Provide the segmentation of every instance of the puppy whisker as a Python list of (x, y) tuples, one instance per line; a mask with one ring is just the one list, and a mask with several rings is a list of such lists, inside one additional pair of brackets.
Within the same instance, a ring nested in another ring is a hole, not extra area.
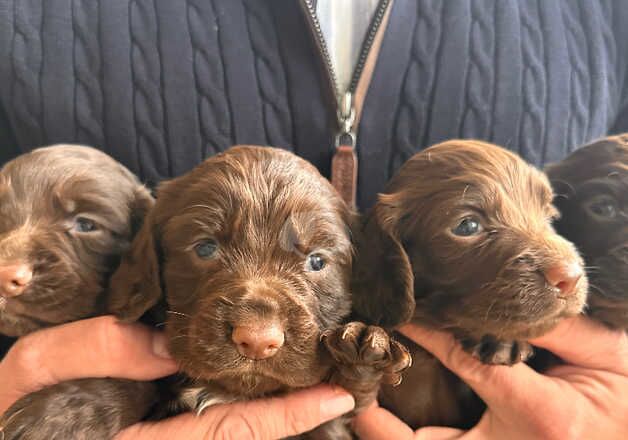
[(171, 314), (172, 314), (185, 317), (190, 317), (190, 315), (184, 313), (171, 310), (167, 310), (166, 313)]

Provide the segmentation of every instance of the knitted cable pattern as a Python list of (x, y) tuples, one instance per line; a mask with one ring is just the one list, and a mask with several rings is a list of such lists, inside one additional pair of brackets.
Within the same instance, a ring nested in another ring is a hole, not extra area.
[(104, 103), (101, 85), (101, 63), (99, 42), (100, 26), (97, 0), (73, 0), (71, 7), (73, 38), (73, 43), (74, 95), (75, 139), (81, 143), (102, 146), (106, 144), (104, 135), (103, 124)]
[(465, 81), (465, 97), (463, 114), (460, 127), (458, 131), (463, 138), (472, 138), (489, 139), (491, 118), (493, 114), (492, 104), (494, 91), (494, 78), (495, 72), (494, 65), (495, 49), (494, 26), (493, 20), (494, 16), (495, 3), (474, 1), (471, 5), (470, 50)]
[(570, 72), (568, 77), (569, 85), (570, 112), (567, 124), (566, 145), (577, 145), (577, 142), (585, 137), (587, 126), (587, 112), (589, 108), (590, 96), (590, 84), (588, 78), (589, 70), (587, 62), (588, 43), (581, 24), (579, 7), (563, 7), (562, 14), (566, 32), (568, 55), (570, 66)]
[(155, 6), (153, 1), (143, 0), (131, 0), (129, 4), (129, 13), (131, 44), (131, 57), (134, 115), (136, 131), (136, 148), (141, 178), (146, 173), (142, 164), (147, 158), (151, 158), (156, 165), (159, 173), (164, 176), (171, 175), (168, 169), (170, 161), (167, 155), (168, 149), (165, 142), (165, 128), (164, 108), (161, 81), (161, 64), (158, 46), (158, 30)]
[(232, 143), (231, 134), (231, 118), (225, 85), (225, 76), (220, 44), (220, 31), (213, 0), (187, 0), (186, 5), (187, 26), (193, 53), (193, 64), (197, 111), (202, 142), (202, 157), (207, 157), (225, 149)]
[(429, 127), (429, 115), (434, 93), (434, 86), (437, 74), (437, 59), (443, 33), (442, 20), (444, 2), (436, 0), (417, 2), (417, 20), (412, 35), (412, 47), (409, 61), (405, 72), (393, 135), (395, 140), (389, 167), (389, 173), (393, 173), (397, 169), (425, 143)]
[(287, 90), (286, 76), (281, 58), (276, 30), (270, 10), (265, 3), (258, 0), (243, 0), (249, 36), (254, 57), (257, 82), (262, 103), (263, 121), (268, 145), (289, 147), (293, 144), (293, 130)]
[(523, 68), (522, 85), (523, 109), (519, 123), (519, 153), (530, 162), (540, 166), (543, 153), (537, 146), (543, 145), (544, 135), (546, 130), (544, 117), (547, 106), (547, 80), (544, 62), (545, 50), (543, 42), (543, 36), (540, 26), (540, 7), (539, 0), (522, 3), (519, 8), (521, 20), (521, 41)]
[(43, 25), (43, 4), (37, 0), (14, 0), (12, 5), (13, 21), (13, 30), (10, 61), (12, 69), (11, 81), (11, 108), (15, 114), (13, 118), (17, 123), (22, 143), (31, 146), (40, 146), (45, 138), (41, 97), (42, 44), (41, 33)]
[[(617, 43), (611, 26), (613, 14), (613, 8), (614, 2), (611, 0), (605, 0), (600, 2), (602, 12), (602, 16), (600, 30), (602, 34), (608, 60), (608, 65), (610, 66), (608, 78), (608, 90), (621, 90), (621, 85), (618, 80), (620, 74), (619, 69)], [(615, 93), (608, 96), (607, 105), (607, 115), (616, 115), (620, 104), (620, 94)], [(609, 124), (615, 118), (609, 118)]]

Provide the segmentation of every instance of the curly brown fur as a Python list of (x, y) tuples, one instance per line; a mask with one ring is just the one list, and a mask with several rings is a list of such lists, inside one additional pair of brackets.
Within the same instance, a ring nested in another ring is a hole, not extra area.
[(588, 314), (612, 327), (628, 329), (628, 133), (598, 140), (577, 150), (562, 162), (549, 166), (546, 171), (556, 192), (555, 204), (562, 214), (555, 224), (558, 232), (577, 245), (585, 259), (591, 286), (588, 303)]
[[(323, 331), (343, 331), (339, 327), (351, 310), (349, 286), (353, 259), (350, 232), (353, 214), (326, 180), (307, 162), (286, 151), (265, 147), (238, 146), (209, 159), (190, 172), (159, 187), (156, 206), (148, 217), (131, 250), (112, 279), (111, 308), (124, 320), (135, 320), (164, 299), (167, 304), (165, 327), (170, 350), (188, 379), (177, 403), (179, 408), (200, 412), (211, 404), (261, 397), (315, 384), (331, 376), (336, 360), (319, 340)], [(244, 354), (235, 343), (236, 328), (257, 328), (262, 331), (271, 325), (283, 332), (285, 343), (271, 356), (257, 360)], [(363, 369), (342, 369), (349, 375), (339, 374), (333, 377), (356, 394), (356, 400), (363, 401), (363, 395), (372, 400), (388, 364), (396, 362), (394, 355), (377, 360)], [(325, 264), (318, 272), (307, 265), (311, 255), (319, 255)], [(350, 386), (359, 372), (364, 388)], [(330, 435), (338, 426), (321, 428)], [(364, 364), (363, 359), (353, 358), (348, 362)], [(204, 254), (208, 243), (212, 243), (210, 255)]]
[[(581, 272), (582, 262), (573, 245), (557, 234), (552, 227), (552, 219), (557, 213), (552, 204), (553, 194), (545, 176), (515, 155), (497, 146), (477, 141), (449, 141), (427, 149), (411, 158), (391, 181), (370, 215), (366, 218), (357, 252), (353, 285), (358, 316), (376, 324), (391, 327), (410, 321), (435, 329), (452, 332), (467, 350), (484, 362), (509, 365), (527, 359), (532, 350), (525, 340), (545, 333), (562, 318), (580, 313), (585, 303), (588, 282), (583, 275), (568, 294), (547, 282), (547, 272), (568, 262), (571, 268)], [(460, 408), (473, 399), (472, 392), (417, 347), (411, 350), (416, 360), (399, 390), (385, 390), (381, 399), (414, 426), (435, 423), (463, 426), (468, 422)], [(461, 237), (455, 230), (470, 219), (480, 225), (476, 233)], [(408, 396), (404, 402), (397, 397), (402, 393)]]
[(143, 419), (149, 410), (157, 401), (157, 389), (151, 384), (127, 380), (101, 379), (82, 379), (59, 383), (30, 394), (16, 402), (3, 418), (0, 427), (0, 440), (33, 440), (78, 439), (82, 440), (97, 439), (110, 439), (122, 429)]
[[(3, 274), (0, 284), (0, 357), (9, 348), (12, 338), (43, 328), (106, 313), (105, 298), (109, 277), (119, 264), (121, 254), (127, 250), (146, 213), (154, 203), (151, 195), (127, 169), (105, 154), (89, 147), (70, 145), (59, 145), (38, 149), (23, 155), (6, 164), (0, 171), (0, 270)], [(7, 440), (15, 438), (31, 439), (70, 438), (58, 429), (69, 429), (73, 438), (95, 438), (107, 424), (118, 429), (142, 418), (155, 402), (154, 384), (109, 379), (88, 379), (63, 383), (23, 397), (0, 417), (0, 438)], [(32, 278), (17, 291), (6, 274), (15, 264), (32, 272)], [(105, 409), (109, 417), (98, 417), (93, 413)], [(138, 391), (145, 397), (137, 398)]]
[[(0, 285), (0, 333), (9, 336), (20, 336), (38, 329), (105, 313), (103, 295), (107, 287), (108, 279), (119, 263), (120, 255), (126, 251), (147, 210), (152, 206), (153, 200), (149, 193), (127, 169), (102, 152), (83, 146), (59, 145), (39, 149), (21, 156), (6, 164), (0, 171), (0, 268), (18, 262), (32, 268), (32, 279), (20, 295), (4, 295)], [(94, 225), (94, 231), (83, 232), (77, 224), (86, 220)]]

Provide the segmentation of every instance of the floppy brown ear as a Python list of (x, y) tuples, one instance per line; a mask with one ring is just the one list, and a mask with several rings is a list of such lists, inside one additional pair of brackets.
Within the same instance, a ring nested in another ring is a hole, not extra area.
[(135, 237), (138, 233), (143, 223), (151, 208), (154, 206), (155, 200), (148, 189), (142, 185), (139, 185), (134, 192), (134, 197), (130, 207), (130, 220), (132, 237)]
[(131, 248), (123, 258), (120, 265), (111, 278), (109, 287), (108, 304), (108, 311), (124, 321), (136, 321), (147, 311), (158, 303), (163, 294), (160, 277), (160, 262), (158, 244), (155, 239), (154, 231), (155, 227), (153, 214), (151, 211), (146, 217), (140, 229), (132, 243)]
[(364, 225), (357, 237), (356, 252), (352, 280), (353, 305), (354, 311), (358, 318), (387, 328), (395, 327), (409, 321), (414, 313), (415, 303), (413, 288), (414, 280), (412, 268), (408, 257), (399, 239), (391, 227), (383, 225), (377, 209), (382, 207), (377, 205), (372, 214), (368, 216)]

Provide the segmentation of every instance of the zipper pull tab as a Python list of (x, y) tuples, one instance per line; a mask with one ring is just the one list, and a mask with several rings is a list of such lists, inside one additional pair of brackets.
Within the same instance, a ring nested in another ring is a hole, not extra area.
[(356, 138), (356, 134), (354, 130), (355, 116), (355, 109), (353, 105), (353, 96), (351, 92), (347, 92), (343, 97), (342, 101), (339, 106), (337, 114), (338, 116), (339, 130), (335, 138), (335, 147), (336, 151), (332, 160), (331, 181), (333, 185), (347, 204), (352, 208), (356, 208), (356, 203), (358, 160), (355, 152)]
[(339, 125), (339, 131), (336, 137), (336, 141), (335, 146), (346, 145), (353, 147), (355, 147), (356, 137), (354, 130), (354, 125), (356, 117), (356, 113), (353, 104), (353, 96), (351, 92), (346, 92), (343, 97), (338, 108), (337, 114)]

